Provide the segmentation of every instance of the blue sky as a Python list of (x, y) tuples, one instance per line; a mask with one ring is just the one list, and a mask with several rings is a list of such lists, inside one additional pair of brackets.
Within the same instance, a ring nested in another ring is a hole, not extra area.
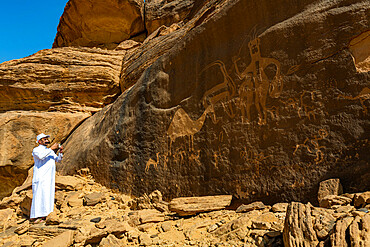
[(68, 0), (13, 0), (8, 1), (2, 1), (0, 8), (0, 63), (10, 60), (25, 57), (35, 53), (40, 50), (51, 48), (57, 31), (57, 27), (61, 15)]

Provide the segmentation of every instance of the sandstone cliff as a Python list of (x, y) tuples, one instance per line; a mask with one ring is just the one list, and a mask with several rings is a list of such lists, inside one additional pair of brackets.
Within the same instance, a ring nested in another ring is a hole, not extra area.
[(136, 195), (160, 189), (166, 197), (231, 193), (235, 197), (246, 201), (259, 200), (270, 202), (295, 200), (316, 202), (314, 195), (320, 181), (334, 176), (341, 178), (345, 191), (350, 192), (365, 190), (370, 184), (369, 178), (368, 131), (370, 122), (368, 117), (369, 79), (368, 63), (369, 51), (369, 6), (366, 1), (346, 1), (333, 2), (323, 1), (307, 1), (298, 3), (289, 1), (209, 1), (199, 8), (192, 19), (173, 26), (160, 28), (151, 34), (143, 44), (128, 52), (129, 56), (124, 58), (121, 76), (121, 88), (126, 91), (114, 102), (87, 120), (68, 138), (66, 156), (61, 171), (66, 174), (72, 174), (80, 168), (89, 167), (97, 180), (108, 186)]
[[(369, 117), (369, 6), (367, 1), (354, 0), (297, 2), (288, 0), (274, 1), (211, 0), (207, 1), (97, 1), (91, 2), (70, 0), (66, 7), (60, 23), (54, 45), (54, 49), (42, 51), (26, 58), (0, 64), (1, 112), (18, 111), (19, 117), (50, 112), (75, 114), (78, 120), (62, 131), (59, 140), (67, 139), (65, 159), (60, 171), (65, 174), (72, 174), (81, 168), (89, 167), (97, 180), (107, 186), (138, 196), (159, 188), (167, 199), (179, 196), (231, 194), (236, 198), (246, 201), (262, 200), (266, 203), (295, 200), (317, 203), (315, 196), (318, 182), (331, 177), (340, 177), (345, 192), (362, 191), (369, 187)], [(4, 148), (1, 159), (3, 167), (23, 167), (16, 172), (24, 176), (32, 160), (23, 156), (31, 152), (32, 144), (18, 156), (11, 152), (19, 146), (6, 144), (4, 137), (0, 146)], [(2, 128), (3, 136), (11, 136), (14, 130), (23, 130), (16, 121), (10, 126), (6, 119)], [(44, 126), (38, 124), (25, 137), (30, 141), (38, 131), (51, 130), (52, 121)], [(18, 181), (7, 188), (8, 192), (22, 181)], [(89, 114), (95, 114), (80, 125)]]

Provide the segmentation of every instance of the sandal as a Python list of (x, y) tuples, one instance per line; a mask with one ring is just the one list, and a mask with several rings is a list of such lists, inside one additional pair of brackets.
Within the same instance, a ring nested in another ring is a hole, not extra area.
[(42, 218), (40, 218), (36, 219), (34, 222), (33, 220), (33, 224), (45, 223), (44, 222), (46, 221)]

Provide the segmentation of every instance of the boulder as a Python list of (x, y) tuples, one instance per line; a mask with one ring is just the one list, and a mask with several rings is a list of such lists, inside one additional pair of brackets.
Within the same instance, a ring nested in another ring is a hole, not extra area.
[(148, 234), (146, 233), (141, 233), (139, 236), (139, 241), (140, 245), (144, 246), (148, 246), (152, 244), (152, 240)]
[(13, 217), (14, 211), (13, 209), (1, 209), (0, 212), (0, 229), (2, 230), (7, 227), (10, 220)]
[(340, 195), (343, 193), (343, 189), (339, 179), (329, 179), (319, 183), (318, 199), (319, 203), (320, 203), (323, 198), (329, 195)]
[(82, 189), (84, 182), (83, 180), (73, 176), (64, 176), (56, 175), (55, 181), (55, 185), (57, 189), (64, 190), (70, 190), (68, 191), (78, 190)]
[(349, 227), (349, 232), (350, 236), (351, 246), (366, 246), (370, 244), (370, 233), (369, 235), (370, 229), (370, 214), (367, 214), (362, 217), (357, 216)]
[(20, 203), (23, 199), (23, 197), (17, 194), (12, 194), (11, 196), (7, 197), (5, 197), (1, 200), (0, 205), (0, 209), (12, 209), (16, 210), (18, 207)]
[(37, 240), (29, 236), (25, 235), (26, 236), (22, 236), (22, 237), (19, 244), (21, 246), (30, 247), (28, 246), (33, 246), (33, 245), (36, 241)]
[(330, 195), (327, 196), (321, 199), (320, 203), (320, 207), (327, 208), (329, 208), (333, 206), (334, 205), (345, 205), (350, 204), (352, 200), (350, 198), (342, 196)]
[(277, 203), (273, 205), (271, 209), (274, 212), (286, 212), (287, 206), (288, 208), (288, 203)]
[[(0, 178), (2, 182), (0, 186), (0, 198), (10, 195), (14, 188), (23, 184), (16, 192), (29, 188), (32, 181), (32, 173), (28, 174), (28, 178), (26, 182), (28, 170), (34, 163), (32, 155), (33, 148), (37, 146), (35, 142), (36, 136), (42, 132), (51, 135), (51, 140), (55, 138), (54, 142), (60, 142), (79, 124), (91, 114), (87, 113), (75, 113), (49, 112), (10, 111), (5, 113), (0, 113), (0, 134), (3, 138), (0, 139)], [(4, 79), (0, 73), (0, 88), (4, 86), (2, 83)], [(13, 93), (8, 97), (15, 97), (21, 93)], [(22, 103), (30, 101), (23, 98)], [(6, 89), (1, 89), (3, 93), (7, 93)], [(34, 101), (41, 102), (36, 97)], [(7, 103), (12, 100), (7, 98)], [(13, 102), (15, 106), (19, 104)], [(2, 104), (0, 101), (0, 109)]]
[(13, 231), (19, 235), (21, 235), (27, 232), (29, 228), (29, 225), (30, 227), (29, 221), (26, 221), (24, 222), (18, 226), (17, 227), (17, 228)]
[(29, 217), (30, 215), (31, 206), (32, 202), (33, 195), (32, 190), (27, 190), (29, 191), (26, 191), (25, 195), (19, 205), (21, 210), (23, 214)]
[(333, 216), (334, 214), (332, 210), (325, 209), (319, 208), (313, 208), (312, 211), (312, 215), (314, 220), (313, 225), (313, 227), (315, 231), (318, 238), (319, 239), (323, 240), (327, 239), (327, 238), (332, 231), (333, 227), (334, 227), (336, 222), (336, 218)]
[(219, 210), (223, 209), (231, 204), (232, 196), (230, 195), (221, 195), (217, 196), (213, 196), (193, 197), (186, 197), (176, 198), (172, 199), (169, 205), (169, 211), (175, 212), (181, 216), (194, 215), (198, 213), (212, 211)]
[(142, 44), (139, 42), (137, 42), (133, 40), (126, 40), (122, 42), (113, 50), (123, 50), (125, 51), (136, 48)]
[(255, 202), (245, 205), (244, 204), (238, 207), (236, 211), (238, 213), (243, 213), (248, 212), (254, 210), (261, 210), (267, 207), (262, 203), (264, 202), (258, 201), (256, 202)]
[(90, 232), (85, 241), (85, 245), (88, 244), (96, 244), (100, 242), (101, 240), (107, 236), (108, 236), (108, 232), (104, 229), (92, 228)]
[(72, 245), (73, 244), (74, 236), (74, 231), (72, 230), (68, 230), (55, 237), (50, 240), (46, 241), (42, 246), (49, 247), (68, 247)]
[(164, 214), (156, 210), (152, 209), (142, 209), (144, 210), (139, 210), (137, 213), (141, 224), (143, 224), (155, 222), (161, 222), (165, 220), (164, 215)]
[(354, 198), (354, 206), (358, 208), (359, 207), (364, 207), (368, 204), (370, 204), (370, 191), (366, 191), (368, 192), (358, 193), (356, 194)]
[(107, 237), (103, 238), (99, 244), (100, 247), (118, 247), (122, 246), (122, 244), (119, 239), (114, 236), (115, 235), (109, 234)]
[(93, 206), (102, 201), (105, 199), (105, 194), (100, 192), (94, 192), (89, 194), (88, 194), (84, 196), (86, 206)]
[(352, 223), (354, 219), (353, 217), (345, 217), (342, 219), (340, 219), (336, 222), (335, 227), (332, 234), (330, 235), (331, 245), (332, 246), (347, 246), (347, 230), (348, 228)]
[(71, 134), (66, 142), (66, 154), (60, 171), (65, 175), (87, 166), (96, 180), (106, 186), (120, 189), (126, 193), (139, 196), (157, 189), (161, 191), (165, 200), (185, 196), (229, 194), (239, 199), (273, 204), (284, 198), (285, 201), (316, 201), (319, 182), (325, 177), (339, 178), (348, 194), (369, 189), (368, 146), (366, 131), (370, 122), (366, 114), (368, 108), (367, 104), (369, 73), (358, 70), (355, 64), (359, 55), (368, 57), (366, 42), (350, 43), (361, 34), (366, 41), (369, 23), (369, 6), (366, 1), (344, 0), (338, 2), (250, 0), (220, 1), (210, 0), (187, 22), (177, 30), (165, 36), (154, 36), (147, 40), (123, 61), (121, 76), (121, 87), (123, 92), (114, 103), (104, 108), (83, 123)]
[(54, 207), (54, 211), (49, 214), (46, 218), (45, 224), (48, 225), (59, 225), (61, 221), (59, 215), (60, 215), (60, 211)]
[(68, 205), (72, 207), (76, 207), (83, 206), (83, 200), (80, 195), (82, 193), (75, 191), (77, 192), (73, 192), (69, 193), (67, 197), (66, 198)]
[(143, 10), (144, 0), (138, 0), (126, 1), (112, 0), (107, 1), (99, 0), (95, 0), (93, 5), (88, 1), (71, 0), (67, 4), (61, 17), (57, 30), (58, 31), (54, 41), (53, 48), (58, 47), (74, 46), (97, 47), (102, 47), (112, 49), (116, 47), (119, 43), (145, 31), (143, 17)]
[[(288, 205), (286, 216), (283, 233), (284, 246), (288, 247), (299, 246), (315, 247), (318, 245), (319, 241), (316, 235), (316, 233), (313, 227), (313, 218), (311, 214), (312, 206), (308, 204), (307, 205), (297, 202), (293, 202)], [(339, 245), (332, 245), (335, 246), (341, 246)]]
[(28, 231), (28, 235), (37, 239), (41, 238), (51, 239), (58, 236), (63, 233), (67, 231), (69, 231), (68, 230), (60, 228), (56, 226), (52, 226), (50, 225), (48, 226), (44, 224), (34, 224), (30, 226)]

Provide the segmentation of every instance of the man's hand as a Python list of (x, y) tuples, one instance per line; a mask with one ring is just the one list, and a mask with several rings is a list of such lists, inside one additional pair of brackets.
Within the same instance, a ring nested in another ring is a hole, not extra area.
[(59, 144), (57, 143), (55, 143), (49, 148), (55, 151), (58, 150), (59, 146)]
[(63, 146), (60, 146), (59, 148), (59, 152), (62, 153), (63, 153)]

